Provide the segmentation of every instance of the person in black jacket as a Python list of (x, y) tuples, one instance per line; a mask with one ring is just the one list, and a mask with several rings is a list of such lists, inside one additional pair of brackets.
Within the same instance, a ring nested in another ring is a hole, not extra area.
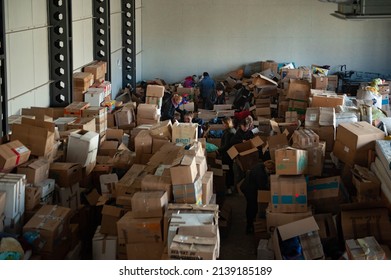
[(236, 132), (234, 136), (231, 140), (231, 145), (233, 145), (238, 144), (251, 139), (254, 138), (254, 135), (250, 128), (251, 122), (251, 120), (250, 119), (246, 117), (245, 119), (241, 120), (240, 125), (239, 123), (239, 128)]
[(173, 122), (175, 121), (175, 113), (176, 111), (182, 114), (182, 110), (179, 109), (179, 106), (182, 101), (182, 97), (177, 94), (175, 94), (170, 97), (172, 98), (168, 98), (163, 102), (161, 110), (161, 121), (170, 120)]
[(258, 190), (270, 190), (268, 174), (265, 169), (265, 166), (263, 162), (259, 163), (253, 169), (249, 170), (246, 174), (245, 180), (241, 187), (241, 191), (242, 191), (246, 199), (246, 218), (247, 222), (246, 229), (246, 233), (250, 234), (254, 232), (254, 223), (256, 216), (258, 212), (258, 200), (257, 202), (258, 194)]
[(224, 85), (220, 82), (221, 83), (217, 83), (216, 88), (216, 102), (215, 100), (214, 104), (219, 105), (226, 104), (225, 93), (225, 89)]
[(225, 117), (222, 122), (225, 128), (221, 139), (221, 145), (217, 152), (221, 157), (222, 161), (222, 163), (228, 165), (229, 169), (226, 176), (226, 182), (227, 194), (231, 194), (233, 190), (234, 180), (233, 165), (233, 161), (230, 157), (227, 152), (231, 147), (231, 141), (234, 136), (236, 132), (235, 128), (233, 127), (233, 123), (231, 118), (229, 117)]

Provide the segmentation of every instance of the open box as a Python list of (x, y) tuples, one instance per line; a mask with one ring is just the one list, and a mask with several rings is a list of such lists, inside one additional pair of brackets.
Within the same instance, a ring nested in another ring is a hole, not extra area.
[(259, 159), (258, 151), (258, 147), (262, 145), (263, 143), (262, 139), (258, 136), (257, 136), (252, 139), (242, 143), (237, 144), (231, 147), (227, 152), (229, 156), (233, 159), (237, 158), (240, 168), (244, 171), (248, 170), (255, 166), (258, 163)]

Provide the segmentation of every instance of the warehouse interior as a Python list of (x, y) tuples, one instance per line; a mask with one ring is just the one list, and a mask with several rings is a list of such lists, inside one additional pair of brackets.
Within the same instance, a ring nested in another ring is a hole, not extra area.
[[(389, 107), (391, 80), (391, 4), (384, 0), (351, 1), (325, 0), (163, 0), (0, 0), (0, 111), (1, 115), (0, 178), (0, 259), (65, 260), (151, 260), (184, 259), (232, 260), (316, 259), (321, 260), (390, 259), (391, 238), (390, 207), (391, 197), (391, 111)], [(224, 148), (225, 118), (230, 118), (238, 132), (243, 122), (252, 135)], [(213, 79), (213, 95), (222, 87), (224, 101), (211, 100), (203, 92), (206, 78)]]

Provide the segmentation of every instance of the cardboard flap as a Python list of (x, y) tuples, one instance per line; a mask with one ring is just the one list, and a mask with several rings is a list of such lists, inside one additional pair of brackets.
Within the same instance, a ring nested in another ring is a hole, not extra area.
[(313, 216), (300, 220), (287, 224), (280, 226), (277, 228), (282, 240), (283, 241), (310, 232), (319, 230), (319, 228)]
[(264, 143), (260, 137), (258, 136), (255, 137), (250, 140), (254, 147), (258, 147), (260, 146)]
[(43, 166), (49, 163), (49, 162), (43, 159), (39, 159), (34, 161), (29, 164), (28, 163), (28, 167), (34, 169), (38, 169)]
[(239, 153), (237, 149), (233, 146), (232, 146), (227, 152), (231, 159), (234, 159)]
[(55, 130), (55, 124), (52, 122), (48, 122), (40, 120), (36, 120), (22, 117), (21, 123), (27, 125), (29, 125), (44, 128), (48, 129), (50, 132), (54, 132)]
[(104, 205), (102, 211), (102, 215), (104, 215), (116, 217), (120, 217), (122, 213), (122, 209), (117, 207), (108, 205)]

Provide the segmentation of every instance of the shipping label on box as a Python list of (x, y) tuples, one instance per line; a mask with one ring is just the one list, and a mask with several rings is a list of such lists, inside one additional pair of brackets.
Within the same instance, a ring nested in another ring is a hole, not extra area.
[(272, 212), (303, 212), (307, 211), (307, 185), (304, 176), (281, 176), (273, 175), (270, 176), (271, 184), (271, 194)]

